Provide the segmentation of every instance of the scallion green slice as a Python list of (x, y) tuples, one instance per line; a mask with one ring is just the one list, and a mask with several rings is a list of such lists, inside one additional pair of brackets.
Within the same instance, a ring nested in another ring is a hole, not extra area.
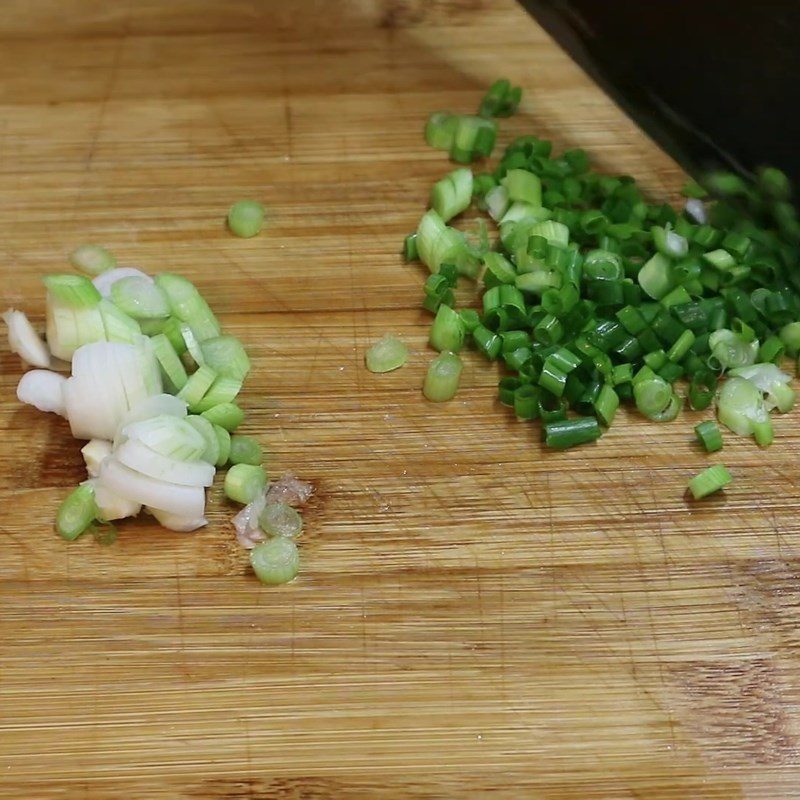
[(88, 244), (77, 248), (70, 254), (69, 259), (73, 267), (86, 274), (95, 276), (115, 268), (116, 266), (116, 260), (112, 254), (104, 248), (98, 245)]
[(258, 544), (251, 550), (250, 556), (251, 564), (256, 575), (261, 583), (272, 586), (285, 584), (293, 580), (297, 576), (299, 569), (299, 554), (296, 544), (289, 538), (282, 536), (276, 536), (266, 541)]
[(265, 490), (267, 478), (264, 467), (247, 464), (235, 464), (227, 471), (224, 483), (224, 490), (227, 497), (234, 501), (245, 505), (250, 503)]
[(67, 540), (74, 540), (88, 529), (97, 516), (97, 508), (94, 496), (94, 490), (91, 484), (85, 483), (75, 488), (62, 502), (57, 512), (56, 523), (57, 530), (61, 537)]
[(244, 411), (237, 405), (233, 403), (222, 403), (203, 412), (201, 415), (214, 425), (218, 425), (230, 432), (236, 430), (243, 421), (245, 416)]
[(264, 533), (270, 536), (282, 536), (290, 538), (295, 538), (301, 534), (303, 527), (303, 520), (298, 511), (286, 503), (280, 502), (276, 503), (268, 503), (259, 516), (259, 524)]
[(443, 352), (430, 363), (424, 382), (423, 393), (426, 398), (433, 402), (444, 402), (452, 399), (457, 392), (463, 367), (462, 360), (453, 352)]
[(241, 464), (260, 465), (263, 460), (263, 452), (261, 446), (254, 437), (242, 435), (235, 435), (230, 438), (230, 448), (229, 459), (231, 464)]
[(714, 420), (705, 420), (694, 427), (697, 438), (704, 448), (706, 452), (715, 452), (721, 449), (723, 445), (722, 436), (719, 428), (717, 424)]
[(694, 477), (689, 481), (688, 488), (695, 499), (700, 499), (718, 491), (726, 486), (731, 482), (732, 478), (728, 470), (721, 463), (708, 468)]
[(227, 220), (229, 230), (235, 235), (242, 238), (251, 238), (257, 235), (262, 229), (265, 218), (265, 207), (256, 201), (246, 200), (235, 202), (228, 211)]
[(408, 348), (398, 337), (386, 333), (382, 338), (373, 344), (366, 353), (365, 358), (367, 369), (374, 373), (383, 373), (395, 370), (403, 366), (408, 358)]

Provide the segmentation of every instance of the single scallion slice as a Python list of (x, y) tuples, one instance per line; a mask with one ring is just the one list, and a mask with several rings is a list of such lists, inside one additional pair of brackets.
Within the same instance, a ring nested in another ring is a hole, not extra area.
[(722, 436), (719, 428), (717, 424), (714, 420), (707, 420), (696, 425), (694, 429), (698, 440), (704, 448), (706, 452), (715, 452), (721, 449), (723, 445)]
[(469, 168), (460, 168), (453, 171), (435, 184), (431, 191), (430, 203), (432, 207), (438, 214), (442, 221), (446, 222), (468, 208), (472, 199), (473, 173)]
[(86, 274), (96, 276), (115, 268), (116, 266), (116, 260), (112, 254), (104, 248), (98, 245), (88, 244), (77, 248), (69, 255), (69, 260), (73, 267)]
[(262, 229), (265, 218), (265, 207), (256, 201), (244, 200), (235, 202), (228, 211), (227, 220), (228, 227), (233, 234), (242, 238), (251, 238), (257, 235)]
[(408, 358), (408, 347), (398, 338), (390, 334), (386, 334), (369, 348), (365, 356), (366, 368), (373, 373), (383, 373), (395, 370), (403, 366)]
[(602, 431), (595, 417), (581, 417), (572, 419), (556, 420), (544, 424), (545, 445), (554, 449), (565, 449), (597, 440), (601, 435)]
[(178, 393), (178, 397), (185, 401), (191, 410), (197, 410), (200, 403), (217, 378), (216, 372), (207, 366), (203, 365), (196, 370), (188, 379), (186, 383)]
[(129, 276), (116, 281), (112, 286), (110, 292), (110, 298), (117, 307), (129, 316), (137, 320), (148, 319), (167, 319), (170, 315), (170, 306), (165, 293), (151, 279), (138, 276)]
[(202, 416), (196, 415), (189, 415), (185, 420), (199, 435), (202, 441), (202, 446), (197, 458), (210, 464), (216, 465), (219, 460), (220, 454), (220, 441), (213, 424), (209, 420)]
[(235, 435), (231, 437), (229, 460), (231, 464), (241, 464), (260, 465), (263, 460), (263, 452), (259, 443), (254, 437), (243, 435)]
[(84, 483), (75, 488), (62, 502), (57, 512), (56, 525), (58, 532), (63, 539), (74, 540), (88, 529), (97, 516), (97, 509), (92, 484)]
[(280, 502), (276, 503), (268, 503), (259, 516), (259, 524), (264, 533), (270, 536), (283, 536), (291, 538), (295, 538), (301, 534), (303, 527), (303, 521), (299, 512), (287, 503)]
[(203, 412), (201, 415), (207, 419), (213, 424), (224, 428), (231, 433), (243, 422), (245, 415), (241, 408), (237, 405), (233, 403), (222, 403)]
[(721, 489), (726, 486), (731, 482), (732, 478), (728, 470), (721, 463), (708, 468), (694, 477), (689, 482), (688, 487), (694, 499), (701, 499)]
[(774, 363), (761, 363), (730, 370), (730, 376), (743, 378), (754, 384), (767, 398), (767, 405), (768, 411), (776, 407), (780, 413), (785, 413), (793, 408), (796, 398), (796, 394), (789, 384), (791, 376), (781, 371)]
[(228, 463), (232, 447), (232, 438), (230, 433), (223, 427), (219, 425), (213, 424), (213, 429), (217, 438), (218, 448), (217, 460), (214, 462), (216, 467), (221, 467)]
[(458, 312), (443, 304), (438, 310), (430, 332), (430, 343), (438, 352), (446, 351), (459, 352), (463, 346), (466, 332), (465, 326)]
[(223, 403), (230, 403), (235, 400), (242, 388), (242, 382), (233, 378), (221, 376), (216, 378), (213, 383), (200, 401), (196, 403), (193, 409), (199, 414), (207, 410)]
[(453, 352), (443, 352), (431, 362), (427, 371), (423, 387), (423, 394), (429, 400), (435, 402), (444, 402), (453, 398), (457, 392), (463, 367), (462, 360)]
[(52, 274), (46, 276), (43, 280), (50, 296), (59, 303), (73, 309), (82, 309), (93, 308), (99, 304), (102, 298), (99, 292), (90, 279), (83, 275), (63, 274)]
[(167, 336), (163, 333), (155, 335), (151, 339), (154, 353), (163, 375), (169, 383), (174, 392), (178, 392), (183, 389), (188, 380), (188, 376), (181, 360)]
[(243, 382), (250, 370), (250, 361), (243, 345), (239, 340), (232, 336), (224, 335), (207, 339), (199, 343), (200, 349), (202, 353), (203, 363), (212, 369), (219, 375), (233, 378)]
[(219, 324), (210, 308), (197, 289), (190, 281), (180, 276), (170, 273), (161, 273), (155, 277), (155, 282), (167, 295), (172, 313), (176, 317), (181, 321), (190, 325), (195, 337), (200, 341), (218, 336), (220, 332)]
[(264, 467), (247, 464), (237, 464), (230, 467), (226, 474), (224, 482), (224, 490), (227, 497), (234, 501), (245, 505), (250, 503), (265, 490), (267, 479)]
[(284, 584), (293, 580), (299, 572), (299, 553), (296, 545), (289, 537), (277, 536), (258, 544), (251, 550), (250, 556), (251, 564), (256, 575), (261, 583), (272, 586)]

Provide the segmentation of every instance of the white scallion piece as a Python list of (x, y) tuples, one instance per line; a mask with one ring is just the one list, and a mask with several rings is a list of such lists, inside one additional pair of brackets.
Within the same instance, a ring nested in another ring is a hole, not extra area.
[(23, 375), (17, 387), (17, 398), (22, 402), (33, 406), (42, 411), (65, 415), (65, 402), (63, 394), (63, 388), (68, 381), (65, 377), (52, 371), (36, 369), (28, 372)]
[(80, 449), (87, 468), (87, 472), (90, 478), (96, 478), (99, 474), (100, 467), (104, 459), (112, 455), (112, 442), (102, 439), (92, 439)]
[(34, 367), (45, 368), (51, 367), (51, 356), (47, 347), (35, 330), (24, 312), (13, 309), (9, 309), (2, 315), (8, 329), (8, 338), (10, 349), (17, 354), (28, 364)]

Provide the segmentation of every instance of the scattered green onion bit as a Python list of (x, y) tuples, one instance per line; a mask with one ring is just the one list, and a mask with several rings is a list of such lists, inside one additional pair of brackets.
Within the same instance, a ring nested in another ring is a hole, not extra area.
[(730, 483), (732, 478), (725, 466), (721, 464), (717, 464), (708, 468), (694, 477), (689, 481), (688, 488), (695, 499), (700, 499), (718, 491)]
[(266, 541), (258, 544), (250, 551), (250, 559), (254, 572), (261, 583), (273, 586), (288, 583), (296, 577), (299, 569), (299, 555), (297, 547), (292, 539), (282, 536), (276, 536)]
[(295, 538), (301, 534), (303, 527), (302, 517), (296, 509), (286, 503), (279, 502), (267, 504), (259, 517), (259, 524), (263, 532), (270, 536), (283, 536), (291, 538)]
[(423, 394), (429, 400), (435, 402), (443, 402), (451, 400), (457, 392), (463, 365), (461, 359), (455, 354), (451, 352), (443, 352), (430, 363), (423, 386)]
[(263, 452), (261, 447), (257, 440), (253, 437), (244, 435), (234, 435), (230, 437), (230, 450), (229, 459), (231, 464), (237, 464), (260, 465), (263, 460)]
[(265, 209), (263, 205), (255, 201), (243, 200), (233, 204), (229, 210), (227, 218), (228, 227), (233, 234), (242, 238), (251, 238), (255, 236), (261, 231), (265, 218)]
[(88, 244), (77, 248), (70, 254), (69, 259), (72, 266), (78, 270), (86, 274), (95, 276), (112, 269), (116, 267), (116, 260), (112, 254), (104, 248), (98, 245)]
[(713, 420), (706, 420), (695, 426), (694, 430), (699, 441), (707, 452), (715, 452), (721, 449), (723, 445), (721, 433), (717, 423)]
[(91, 526), (98, 513), (94, 495), (94, 490), (91, 484), (85, 483), (75, 488), (63, 501), (58, 510), (56, 518), (56, 527), (61, 537), (67, 540), (75, 540)]
[(224, 490), (227, 498), (245, 505), (253, 501), (265, 489), (267, 478), (263, 467), (244, 463), (232, 465), (226, 474), (224, 485)]
[(405, 344), (398, 338), (390, 334), (386, 334), (370, 347), (365, 356), (366, 367), (369, 371), (375, 373), (383, 373), (395, 370), (403, 366), (408, 358), (408, 350)]

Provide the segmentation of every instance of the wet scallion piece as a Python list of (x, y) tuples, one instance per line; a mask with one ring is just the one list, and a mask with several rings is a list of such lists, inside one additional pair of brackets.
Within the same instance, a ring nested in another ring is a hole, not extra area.
[(724, 465), (718, 464), (708, 468), (691, 479), (688, 486), (689, 489), (695, 499), (701, 499), (720, 490), (731, 482), (732, 477)]
[(290, 538), (283, 536), (276, 536), (266, 541), (258, 544), (251, 550), (250, 557), (251, 564), (258, 579), (264, 584), (273, 586), (287, 583), (295, 578), (299, 569), (299, 554), (296, 544)]
[(110, 252), (101, 246), (92, 244), (87, 244), (79, 247), (72, 251), (69, 257), (70, 263), (78, 270), (84, 273), (95, 276), (115, 268), (116, 266), (116, 259)]
[(367, 369), (374, 373), (383, 373), (395, 370), (401, 367), (406, 363), (408, 356), (408, 348), (399, 338), (390, 334), (386, 334), (371, 346), (367, 352), (365, 358)]
[(233, 234), (242, 238), (251, 238), (257, 235), (262, 229), (265, 218), (265, 209), (263, 205), (255, 201), (249, 200), (242, 200), (233, 204), (229, 210), (227, 218), (228, 227)]
[(303, 528), (302, 518), (298, 511), (287, 503), (279, 502), (267, 504), (259, 517), (259, 524), (264, 533), (271, 536), (287, 536), (291, 538), (299, 536)]

